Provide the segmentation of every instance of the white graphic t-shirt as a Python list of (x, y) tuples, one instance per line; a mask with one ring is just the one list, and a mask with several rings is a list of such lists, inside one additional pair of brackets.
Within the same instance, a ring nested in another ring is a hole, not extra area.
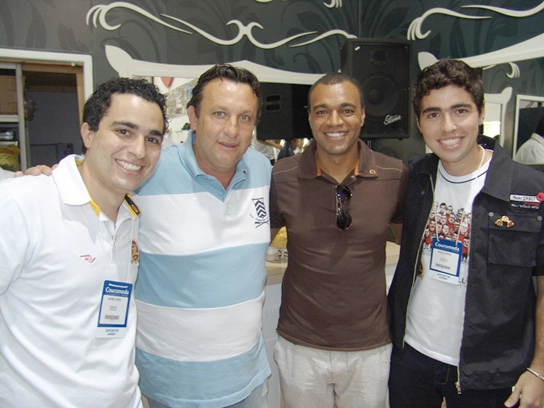
[(434, 192), (434, 200), (424, 233), (421, 246), (421, 269), (416, 279), (408, 307), (408, 314), (405, 341), (411, 346), (420, 352), (434, 359), (454, 366), (458, 366), (462, 334), (469, 257), (472, 205), (475, 197), (482, 188), (484, 184), (489, 162), (470, 174), (458, 177), (449, 175), (440, 162)]

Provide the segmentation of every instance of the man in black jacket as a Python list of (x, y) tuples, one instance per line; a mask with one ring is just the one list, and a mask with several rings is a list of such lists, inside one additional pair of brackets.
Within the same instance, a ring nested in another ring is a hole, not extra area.
[[(544, 174), (517, 163), (494, 141), (478, 135), (485, 113), (483, 83), (475, 71), (463, 62), (448, 59), (439, 61), (422, 72), (417, 82), (413, 102), (419, 128), (427, 145), (433, 152), (411, 166), (409, 187), (406, 195), (400, 259), (389, 294), (392, 317), (393, 350), (389, 385), (391, 408), (407, 407), (427, 408), (440, 407), (445, 397), (448, 408), (479, 408), (504, 406), (541, 407), (544, 402), (544, 237), (543, 227), (544, 207)], [(537, 295), (532, 284), (536, 275)]]

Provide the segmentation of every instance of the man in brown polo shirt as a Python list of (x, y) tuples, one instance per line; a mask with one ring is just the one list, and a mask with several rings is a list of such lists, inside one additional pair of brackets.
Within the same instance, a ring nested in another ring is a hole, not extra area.
[(383, 408), (386, 400), (391, 344), (388, 322), (385, 270), (385, 249), (390, 223), (399, 222), (407, 178), (407, 170), (400, 160), (374, 152), (358, 139), (365, 117), (362, 91), (357, 81), (343, 74), (331, 73), (318, 80), (309, 91), (309, 120), (314, 139), (302, 154), (281, 160), (273, 168), (271, 191), (271, 225), (273, 232), (286, 225), (289, 260), (282, 284), (282, 298), (275, 358), (279, 368), (281, 389), (286, 407), (307, 406), (318, 408), (375, 407)]

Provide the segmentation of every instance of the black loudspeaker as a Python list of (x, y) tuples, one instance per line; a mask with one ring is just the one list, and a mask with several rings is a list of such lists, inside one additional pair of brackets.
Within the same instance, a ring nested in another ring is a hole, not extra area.
[(312, 136), (308, 121), (307, 102), (307, 98), (310, 85), (275, 83), (263, 83), (261, 85), (261, 95), (263, 103), (261, 115), (257, 128), (257, 140), (263, 140), (276, 139), (311, 138)]
[(341, 72), (350, 75), (359, 81), (363, 90), (366, 116), (360, 139), (370, 139), (395, 138), (400, 139), (409, 137), (410, 123), (410, 115), (411, 45), (407, 40), (359, 39), (347, 39), (341, 50)]

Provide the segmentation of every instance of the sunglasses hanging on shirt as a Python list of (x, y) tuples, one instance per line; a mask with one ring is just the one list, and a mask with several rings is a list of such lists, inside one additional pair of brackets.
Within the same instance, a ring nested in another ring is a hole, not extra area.
[(341, 184), (336, 186), (336, 221), (337, 227), (341, 230), (347, 230), (351, 226), (352, 220), (351, 216), (349, 212), (349, 202), (351, 198), (352, 193), (349, 187), (345, 185)]

